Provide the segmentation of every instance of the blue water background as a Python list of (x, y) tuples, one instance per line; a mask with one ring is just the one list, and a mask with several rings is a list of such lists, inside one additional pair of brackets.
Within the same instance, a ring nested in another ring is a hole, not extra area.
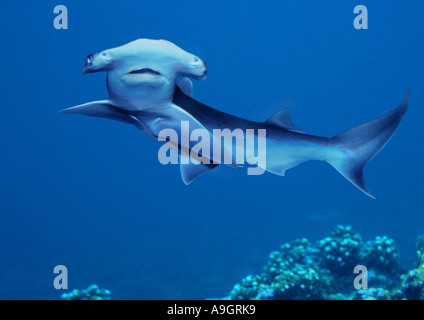
[[(269, 253), (285, 242), (304, 236), (312, 241), (326, 237), (337, 224), (351, 224), (366, 240), (382, 234), (394, 238), (399, 248), (403, 265), (408, 268), (413, 267), (416, 236), (424, 233), (423, 179), (424, 59), (424, 3), (419, 1), (220, 1), (7, 1), (0, 5), (0, 82), (1, 102), (0, 125), (0, 298), (57, 299), (62, 292), (53, 289), (53, 267), (62, 263), (69, 268), (69, 288), (84, 288), (93, 283), (109, 289), (114, 299), (181, 299), (226, 296), (234, 284), (250, 273), (260, 273)], [(401, 102), (409, 85), (411, 89), (410, 107), (396, 134), (387, 146), (365, 169), (366, 181), (377, 200), (369, 199), (326, 163), (310, 162), (288, 171), (286, 177), (271, 175), (247, 176), (245, 172), (221, 166), (186, 187), (181, 180), (178, 166), (162, 166), (157, 159), (158, 143), (146, 137), (134, 127), (108, 120), (57, 114), (60, 109), (107, 97), (104, 73), (82, 76), (80, 72), (88, 54), (123, 44), (138, 38), (165, 38), (208, 62), (208, 80), (194, 83), (194, 98), (220, 110), (253, 120), (264, 120), (279, 108), (288, 107), (292, 109), (294, 123), (311, 134), (330, 136), (386, 113)], [(69, 29), (57, 31), (53, 26), (53, 7), (60, 3), (69, 9)], [(359, 4), (367, 5), (369, 12), (369, 30), (355, 30), (353, 8)]]

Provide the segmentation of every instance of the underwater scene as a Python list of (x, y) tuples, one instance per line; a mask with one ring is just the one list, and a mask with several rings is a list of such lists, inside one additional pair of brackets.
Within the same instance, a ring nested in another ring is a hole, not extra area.
[(0, 300), (424, 300), (424, 152), (423, 146), (424, 92), (424, 2), (335, 0), (311, 1), (167, 1), (26, 1), (20, 0), (1, 4), (0, 88), (2, 93), (0, 179)]

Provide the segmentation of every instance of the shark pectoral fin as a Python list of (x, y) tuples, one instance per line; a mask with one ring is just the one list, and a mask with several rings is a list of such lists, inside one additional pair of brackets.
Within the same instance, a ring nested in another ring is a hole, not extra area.
[(184, 94), (192, 98), (193, 96), (193, 85), (192, 81), (188, 78), (183, 78), (179, 81), (178, 81), (177, 85), (181, 90)]
[(61, 113), (75, 113), (84, 115), (88, 116), (105, 118), (114, 120), (135, 125), (135, 126), (141, 130), (143, 130), (144, 127), (140, 121), (135, 117), (131, 115), (124, 112), (115, 106), (108, 100), (101, 100), (87, 103), (76, 106), (58, 111)]
[(113, 118), (115, 114), (121, 115), (121, 112), (114, 107), (109, 100), (100, 100), (98, 101), (94, 101), (83, 104), (69, 108), (58, 111), (61, 113), (76, 113), (85, 115), (89, 116), (98, 117)]
[(186, 185), (188, 185), (201, 175), (213, 169), (219, 165), (217, 164), (202, 164), (204, 163), (195, 164), (191, 162), (187, 161), (189, 160), (189, 156), (184, 152), (182, 152), (180, 156), (180, 170), (183, 181)]
[(294, 125), (291, 121), (291, 110), (287, 108), (278, 111), (267, 120), (264, 123), (269, 124), (277, 126), (293, 132), (301, 133), (306, 134), (306, 132), (299, 128)]

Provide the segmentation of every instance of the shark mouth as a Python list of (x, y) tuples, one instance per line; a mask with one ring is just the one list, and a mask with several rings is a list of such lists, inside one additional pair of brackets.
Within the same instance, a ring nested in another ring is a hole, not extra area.
[(129, 74), (147, 74), (162, 75), (159, 72), (149, 68), (143, 68), (129, 72)]

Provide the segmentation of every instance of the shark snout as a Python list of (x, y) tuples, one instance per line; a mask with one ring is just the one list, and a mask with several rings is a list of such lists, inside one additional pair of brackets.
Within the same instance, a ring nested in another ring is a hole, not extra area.
[(189, 66), (188, 70), (186, 74), (188, 76), (194, 79), (201, 80), (202, 80), (206, 79), (207, 75), (207, 63), (203, 60), (196, 56), (193, 61), (192, 61), (188, 64)]
[(87, 56), (86, 64), (84, 66), (81, 72), (84, 74), (88, 73), (95, 72), (93, 62), (94, 64), (94, 58), (95, 54), (91, 54)]
[(91, 54), (87, 57), (87, 61), (81, 71), (83, 75), (84, 74), (88, 73), (90, 72), (89, 68), (92, 66), (94, 58), (92, 54)]
[(204, 64), (204, 73), (201, 79), (199, 80), (203, 80), (206, 79), (207, 75), (207, 62), (203, 60), (202, 61)]

